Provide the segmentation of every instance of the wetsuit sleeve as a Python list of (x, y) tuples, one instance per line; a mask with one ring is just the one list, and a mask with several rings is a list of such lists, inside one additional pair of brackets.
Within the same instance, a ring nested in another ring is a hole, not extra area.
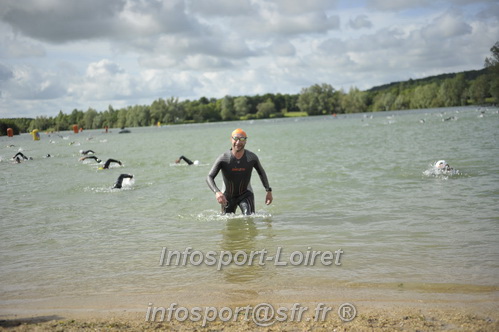
[(122, 188), (122, 183), (125, 178), (133, 178), (133, 175), (129, 174), (121, 174), (118, 178), (113, 188), (118, 189)]
[(260, 162), (258, 157), (256, 157), (256, 162), (254, 166), (254, 167), (259, 175), (262, 183), (266, 191), (267, 191), (271, 188), (270, 187), (266, 173), (263, 168)]
[(193, 163), (191, 160), (182, 155), (179, 159), (180, 160), (184, 160), (188, 165), (192, 165)]
[(218, 174), (221, 168), (221, 164), (223, 159), (223, 155), (222, 155), (217, 158), (217, 159), (211, 169), (206, 179), (206, 181), (210, 189), (215, 193), (221, 191), (217, 186), (214, 180), (215, 178)]

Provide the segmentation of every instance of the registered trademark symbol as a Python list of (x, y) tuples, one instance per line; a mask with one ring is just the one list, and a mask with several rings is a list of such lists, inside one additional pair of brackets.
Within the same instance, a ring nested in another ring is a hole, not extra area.
[(357, 313), (356, 309), (354, 305), (349, 303), (344, 303), (339, 307), (338, 312), (339, 317), (342, 321), (347, 322), (351, 321), (355, 318)]

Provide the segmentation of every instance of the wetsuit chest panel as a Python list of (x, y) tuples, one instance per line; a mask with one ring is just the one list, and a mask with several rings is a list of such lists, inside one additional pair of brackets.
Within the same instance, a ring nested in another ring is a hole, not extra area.
[(252, 158), (250, 158), (250, 154), (247, 150), (245, 153), (240, 159), (235, 158), (231, 153), (228, 159), (230, 161), (222, 165), (222, 172), (226, 186), (226, 194), (230, 196), (237, 196), (242, 194), (248, 190), (248, 186), (251, 179), (251, 174), (256, 161)]

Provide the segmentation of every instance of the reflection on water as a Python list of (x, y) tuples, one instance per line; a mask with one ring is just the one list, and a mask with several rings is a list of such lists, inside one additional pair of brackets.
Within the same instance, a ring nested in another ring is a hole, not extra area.
[[(222, 240), (220, 246), (222, 250), (231, 252), (235, 260), (240, 262), (231, 264), (223, 269), (224, 276), (224, 280), (231, 283), (242, 283), (255, 280), (263, 276), (265, 272), (263, 266), (258, 264), (259, 260), (257, 256), (254, 262), (250, 261), (252, 253), (265, 248), (257, 248), (257, 243), (256, 239), (259, 234), (254, 221), (252, 217), (246, 217), (241, 220), (238, 218), (231, 218), (227, 220), (226, 226), (222, 233)], [(271, 227), (270, 221), (267, 226)], [(241, 254), (243, 252), (246, 254)]]

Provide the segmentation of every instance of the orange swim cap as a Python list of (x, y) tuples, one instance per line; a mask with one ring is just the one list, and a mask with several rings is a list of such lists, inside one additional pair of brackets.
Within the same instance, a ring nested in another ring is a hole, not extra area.
[(243, 137), (247, 137), (247, 136), (244, 130), (243, 130), (239, 128), (237, 129), (236, 129), (232, 132), (231, 137), (233, 137), (237, 135), (242, 135)]

